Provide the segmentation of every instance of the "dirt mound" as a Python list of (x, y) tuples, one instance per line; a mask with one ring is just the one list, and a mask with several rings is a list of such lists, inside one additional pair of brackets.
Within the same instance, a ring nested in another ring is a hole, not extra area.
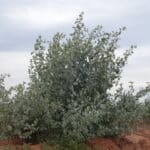
[(35, 145), (31, 145), (30, 148), (32, 150), (41, 150), (41, 145), (39, 144)]
[(150, 150), (150, 130), (146, 129), (141, 129), (137, 132), (129, 135), (127, 135), (117, 139), (112, 139), (100, 138), (90, 139), (88, 142), (88, 146), (92, 148), (92, 150)]
[(39, 144), (35, 144), (37, 145), (6, 145), (0, 146), (0, 150), (41, 150), (41, 145)]
[[(150, 126), (147, 127), (149, 128), (139, 128), (137, 132), (129, 135), (124, 136), (120, 138), (115, 139), (111, 138), (96, 138), (88, 140), (88, 142), (86, 143), (89, 148), (91, 148), (91, 150), (150, 150)], [(26, 146), (32, 150), (41, 150), (41, 146), (40, 144), (34, 145), (26, 145), (28, 144), (22, 145), (24, 143), (20, 140), (2, 140), (4, 141), (0, 141), (0, 150), (3, 150), (7, 148), (5, 147), (13, 148), (13, 150), (23, 150), (23, 147)], [(48, 146), (51, 150), (53, 149), (51, 146), (51, 148)]]
[(128, 135), (120, 139), (120, 144), (121, 142), (122, 141), (123, 141), (126, 143), (121, 146), (122, 150), (150, 150), (150, 130), (142, 130), (138, 132), (130, 135)]
[(99, 138), (93, 138), (95, 139), (90, 139), (87, 143), (88, 146), (93, 150), (120, 150), (119, 146), (115, 143), (113, 139)]
[(0, 146), (11, 145), (22, 145), (23, 143), (23, 141), (19, 139), (8, 139), (6, 140), (1, 140), (0, 142)]

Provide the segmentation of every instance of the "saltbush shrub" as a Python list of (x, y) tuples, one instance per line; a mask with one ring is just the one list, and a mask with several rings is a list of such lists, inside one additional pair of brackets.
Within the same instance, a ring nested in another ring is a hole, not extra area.
[(150, 122), (150, 98), (147, 98), (144, 103), (143, 110), (144, 110), (143, 117), (144, 121), (146, 121)]
[[(142, 94), (134, 92), (133, 86), (131, 85), (128, 90), (124, 90), (122, 86), (118, 84), (120, 80), (122, 70), (126, 63), (128, 58), (133, 52), (134, 46), (132, 46), (128, 49), (122, 52), (121, 57), (116, 54), (119, 48), (119, 41), (121, 33), (126, 29), (121, 27), (118, 31), (106, 32), (104, 31), (102, 26), (97, 26), (91, 31), (83, 24), (83, 14), (81, 13), (75, 22), (72, 33), (68, 37), (62, 33), (57, 33), (51, 41), (46, 41), (40, 36), (36, 39), (35, 47), (32, 53), (32, 57), (29, 68), (29, 74), (30, 80), (27, 86), (22, 84), (12, 88), (13, 94), (9, 91), (5, 92), (3, 84), (3, 77), (0, 85), (1, 99), (0, 107), (2, 107), (0, 114), (1, 115), (0, 126), (1, 133), (7, 137), (17, 137), (29, 140), (30, 141), (49, 141), (57, 143), (62, 140), (69, 139), (74, 142), (76, 141), (81, 142), (93, 137), (99, 137), (118, 136), (131, 131), (136, 123), (140, 118), (139, 110), (140, 106), (138, 99), (146, 93)], [(111, 91), (114, 86), (118, 86), (114, 92)], [(4, 103), (5, 99), (8, 99), (9, 103)]]

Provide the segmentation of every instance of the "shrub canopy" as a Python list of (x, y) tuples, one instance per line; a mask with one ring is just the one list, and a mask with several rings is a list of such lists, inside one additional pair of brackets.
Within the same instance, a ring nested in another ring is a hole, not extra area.
[[(81, 13), (75, 22), (72, 33), (68, 37), (62, 33), (56, 33), (51, 41), (46, 41), (40, 36), (37, 38), (33, 52), (31, 62), (29, 68), (29, 74), (30, 80), (26, 89), (23, 83), (14, 88), (15, 92), (14, 96), (10, 98), (11, 102), (6, 105), (12, 106), (7, 111), (7, 116), (11, 117), (6, 126), (1, 122), (0, 128), (9, 127), (9, 128), (1, 132), (6, 136), (10, 135), (12, 136), (35, 140), (46, 140), (48, 139), (58, 141), (61, 139), (66, 138), (76, 139), (78, 141), (86, 140), (88, 138), (99, 136), (117, 136), (130, 131), (133, 127), (139, 118), (139, 112), (140, 104), (138, 101), (139, 97), (143, 96), (142, 92), (135, 93), (132, 85), (130, 86), (128, 91), (125, 91), (121, 85), (117, 89), (113, 94), (110, 92), (114, 85), (118, 85), (124, 65), (126, 64), (128, 58), (133, 52), (134, 46), (132, 46), (121, 55), (123, 56), (117, 56), (116, 53), (119, 47), (118, 42), (120, 39), (120, 35), (125, 28), (121, 28), (117, 31), (105, 32), (101, 26), (97, 26), (91, 31), (83, 24), (83, 14)], [(2, 100), (4, 102), (4, 96)]]

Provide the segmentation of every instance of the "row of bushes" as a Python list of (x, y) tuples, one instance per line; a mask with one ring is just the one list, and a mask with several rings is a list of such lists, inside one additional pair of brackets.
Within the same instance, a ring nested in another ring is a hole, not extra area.
[[(43, 40), (41, 36), (36, 40), (35, 47), (32, 53), (32, 57), (29, 69), (29, 74), (30, 80), (28, 84), (21, 84), (6, 90), (4, 83), (4, 76), (1, 76), (0, 81), (0, 134), (1, 138), (21, 138), (30, 141), (48, 141), (58, 143), (63, 140), (68, 139), (79, 142), (87, 140), (88, 138), (97, 137), (110, 137), (118, 136), (131, 131), (136, 128), (136, 123), (143, 117), (142, 105), (139, 101), (139, 98), (145, 95), (150, 90), (142, 90), (138, 92), (134, 91), (133, 85), (129, 86), (129, 90), (124, 90), (122, 85), (118, 84), (120, 80), (122, 70), (127, 61), (128, 57), (132, 54), (134, 46), (125, 51), (121, 56), (117, 56), (116, 52), (119, 46), (118, 42), (121, 32), (126, 28), (118, 29), (120, 31), (104, 32), (101, 26), (98, 26), (90, 32), (85, 26), (83, 22), (83, 13), (77, 19), (73, 28), (73, 31), (67, 39), (64, 34), (58, 33), (53, 37), (52, 41)], [(145, 114), (148, 118), (149, 112), (149, 108), (146, 108), (146, 112)], [(116, 90), (110, 90), (116, 86), (117, 86)]]

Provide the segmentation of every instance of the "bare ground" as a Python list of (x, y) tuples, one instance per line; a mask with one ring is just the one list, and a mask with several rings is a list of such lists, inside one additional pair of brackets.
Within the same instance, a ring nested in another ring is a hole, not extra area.
[[(91, 139), (87, 142), (87, 146), (91, 148), (89, 149), (96, 150), (150, 150), (150, 124), (146, 124), (138, 128), (137, 132), (133, 133), (129, 135), (122, 136), (121, 138), (114, 138), (116, 139), (108, 138), (97, 138)], [(2, 140), (4, 141), (0, 141), (0, 150), (24, 150), (25, 147), (30, 150), (42, 150), (40, 144), (32, 145), (22, 145), (22, 141), (18, 140)], [(49, 146), (49, 148), (45, 150), (52, 150), (52, 147)]]

